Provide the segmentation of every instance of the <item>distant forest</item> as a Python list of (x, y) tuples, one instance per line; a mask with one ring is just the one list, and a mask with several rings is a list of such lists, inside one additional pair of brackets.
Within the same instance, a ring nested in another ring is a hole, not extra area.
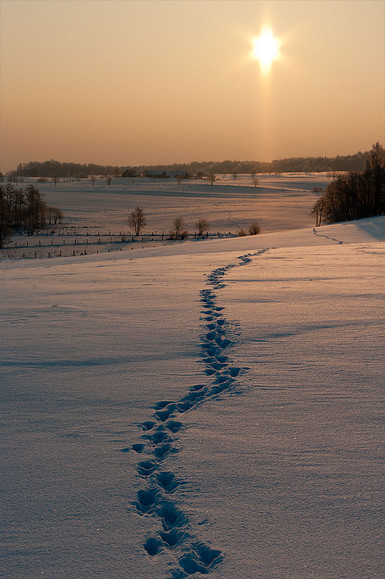
[(8, 173), (7, 177), (35, 177), (58, 178), (86, 178), (93, 175), (120, 176), (125, 172), (130, 176), (144, 175), (148, 171), (165, 171), (178, 172), (192, 176), (198, 173), (213, 174), (252, 174), (263, 173), (345, 171), (363, 171), (370, 152), (359, 152), (353, 155), (330, 157), (295, 157), (276, 160), (269, 162), (247, 161), (235, 161), (227, 160), (220, 162), (209, 161), (205, 162), (195, 162), (180, 164), (135, 166), (116, 166), (92, 164), (83, 164), (51, 160), (43, 162), (32, 162), (19, 164), (16, 170)]

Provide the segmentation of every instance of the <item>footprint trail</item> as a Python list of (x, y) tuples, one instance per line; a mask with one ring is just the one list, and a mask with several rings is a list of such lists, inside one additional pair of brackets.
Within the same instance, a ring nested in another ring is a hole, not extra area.
[(229, 350), (233, 344), (229, 331), (229, 324), (223, 313), (224, 307), (218, 306), (216, 291), (225, 287), (224, 277), (232, 268), (246, 265), (251, 262), (251, 257), (264, 253), (267, 249), (254, 253), (240, 256), (237, 263), (218, 268), (208, 274), (207, 287), (200, 292), (200, 300), (202, 304), (203, 334), (199, 344), (201, 351), (207, 383), (192, 385), (184, 397), (178, 400), (163, 400), (155, 403), (152, 418), (139, 425), (142, 431), (141, 441), (121, 450), (121, 452), (135, 451), (140, 459), (137, 465), (137, 474), (143, 481), (143, 488), (139, 490), (133, 505), (138, 515), (155, 517), (159, 523), (159, 530), (155, 536), (148, 537), (142, 546), (150, 558), (155, 557), (163, 550), (167, 550), (175, 561), (175, 568), (170, 571), (169, 579), (182, 579), (196, 573), (210, 574), (223, 558), (222, 552), (203, 543), (195, 535), (188, 517), (179, 507), (174, 495), (180, 486), (187, 483), (166, 468), (164, 464), (169, 456), (178, 452), (177, 441), (185, 427), (182, 421), (183, 414), (192, 410), (199, 405), (233, 388), (236, 378), (247, 369), (234, 366), (231, 361)]

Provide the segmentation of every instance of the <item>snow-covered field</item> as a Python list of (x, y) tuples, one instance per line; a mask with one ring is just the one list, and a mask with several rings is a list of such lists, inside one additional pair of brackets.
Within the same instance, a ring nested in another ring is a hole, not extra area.
[[(190, 237), (194, 238), (196, 221), (202, 217), (210, 222), (209, 237), (237, 236), (240, 229), (246, 229), (256, 220), (264, 233), (309, 226), (315, 222), (309, 214), (319, 195), (319, 190), (325, 189), (332, 178), (326, 174), (315, 174), (258, 175), (256, 188), (251, 175), (240, 175), (235, 181), (230, 175), (220, 175), (213, 186), (203, 180), (183, 180), (179, 186), (175, 179), (132, 179), (114, 178), (108, 187), (105, 179), (97, 179), (93, 185), (90, 180), (54, 183), (34, 183), (42, 193), (47, 204), (61, 208), (64, 213), (64, 220), (61, 226), (48, 228), (32, 237), (16, 234), (10, 241), (5, 249), (0, 249), (0, 259), (59, 257), (123, 250), (139, 244), (165, 245), (174, 219), (180, 216), (184, 218)], [(128, 213), (138, 205), (145, 211), (147, 224), (144, 230), (143, 244), (141, 237), (135, 239), (133, 245), (127, 221)], [(27, 182), (17, 186), (25, 187)]]
[[(2, 576), (26, 578), (45, 577), (176, 578), (209, 574), (213, 578), (383, 577), (383, 430), (385, 217), (312, 229), (308, 226), (249, 237), (186, 243), (87, 256), (33, 260), (6, 260), (1, 263), (2, 389), (3, 430), (2, 461)], [(202, 201), (191, 196), (189, 201), (199, 208)]]

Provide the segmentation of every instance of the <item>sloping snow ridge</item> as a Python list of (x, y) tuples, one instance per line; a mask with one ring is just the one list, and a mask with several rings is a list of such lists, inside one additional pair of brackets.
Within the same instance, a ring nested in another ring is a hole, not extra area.
[(348, 223), (241, 238), (78, 257), (35, 261), (2, 262), (2, 342), (3, 474), (2, 573), (4, 577), (88, 577), (181, 578), (208, 575), (213, 578), (290, 577), (384, 577), (382, 530), (383, 512), (383, 429), (385, 217)]

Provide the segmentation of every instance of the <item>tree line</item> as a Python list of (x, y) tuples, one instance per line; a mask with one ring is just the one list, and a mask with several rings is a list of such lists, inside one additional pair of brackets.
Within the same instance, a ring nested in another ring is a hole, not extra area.
[(31, 236), (36, 230), (41, 229), (50, 224), (56, 224), (62, 221), (63, 215), (62, 211), (56, 207), (48, 206), (39, 190), (33, 185), (28, 185), (25, 190), (15, 187), (10, 183), (0, 187), (0, 247), (3, 247), (8, 238), (16, 231), (25, 231)]
[(367, 152), (359, 152), (353, 155), (330, 157), (294, 157), (274, 160), (270, 162), (225, 160), (220, 162), (209, 161), (207, 162), (194, 162), (183, 164), (179, 164), (148, 166), (136, 166), (130, 168), (132, 172), (138, 175), (151, 170), (166, 171), (184, 173), (191, 175), (196, 175), (200, 172), (206, 174), (249, 174), (254, 175), (258, 173), (308, 172), (315, 172), (360, 171), (364, 169), (365, 163), (369, 153)]
[(93, 175), (121, 175), (124, 167), (94, 164), (92, 163), (84, 164), (69, 162), (60, 162), (52, 159), (44, 162), (34, 162), (22, 163), (17, 166), (16, 170), (8, 173), (8, 177), (43, 177), (52, 179), (57, 178), (87, 178)]
[(316, 226), (343, 221), (352, 220), (381, 215), (385, 215), (385, 149), (377, 142), (368, 154), (363, 171), (357, 172), (353, 171), (335, 178), (327, 187), (325, 192), (316, 202), (311, 213), (316, 218)]
[(95, 175), (120, 176), (124, 174), (130, 177), (142, 175), (149, 171), (165, 171), (176, 172), (190, 176), (201, 174), (245, 174), (293, 172), (350, 171), (363, 171), (369, 152), (359, 152), (353, 155), (330, 157), (296, 157), (274, 160), (270, 162), (225, 160), (220, 162), (210, 161), (162, 165), (118, 166), (92, 164), (83, 164), (51, 160), (43, 162), (32, 162), (19, 164), (16, 169), (6, 174), (10, 178), (24, 177), (61, 178), (85, 178)]

